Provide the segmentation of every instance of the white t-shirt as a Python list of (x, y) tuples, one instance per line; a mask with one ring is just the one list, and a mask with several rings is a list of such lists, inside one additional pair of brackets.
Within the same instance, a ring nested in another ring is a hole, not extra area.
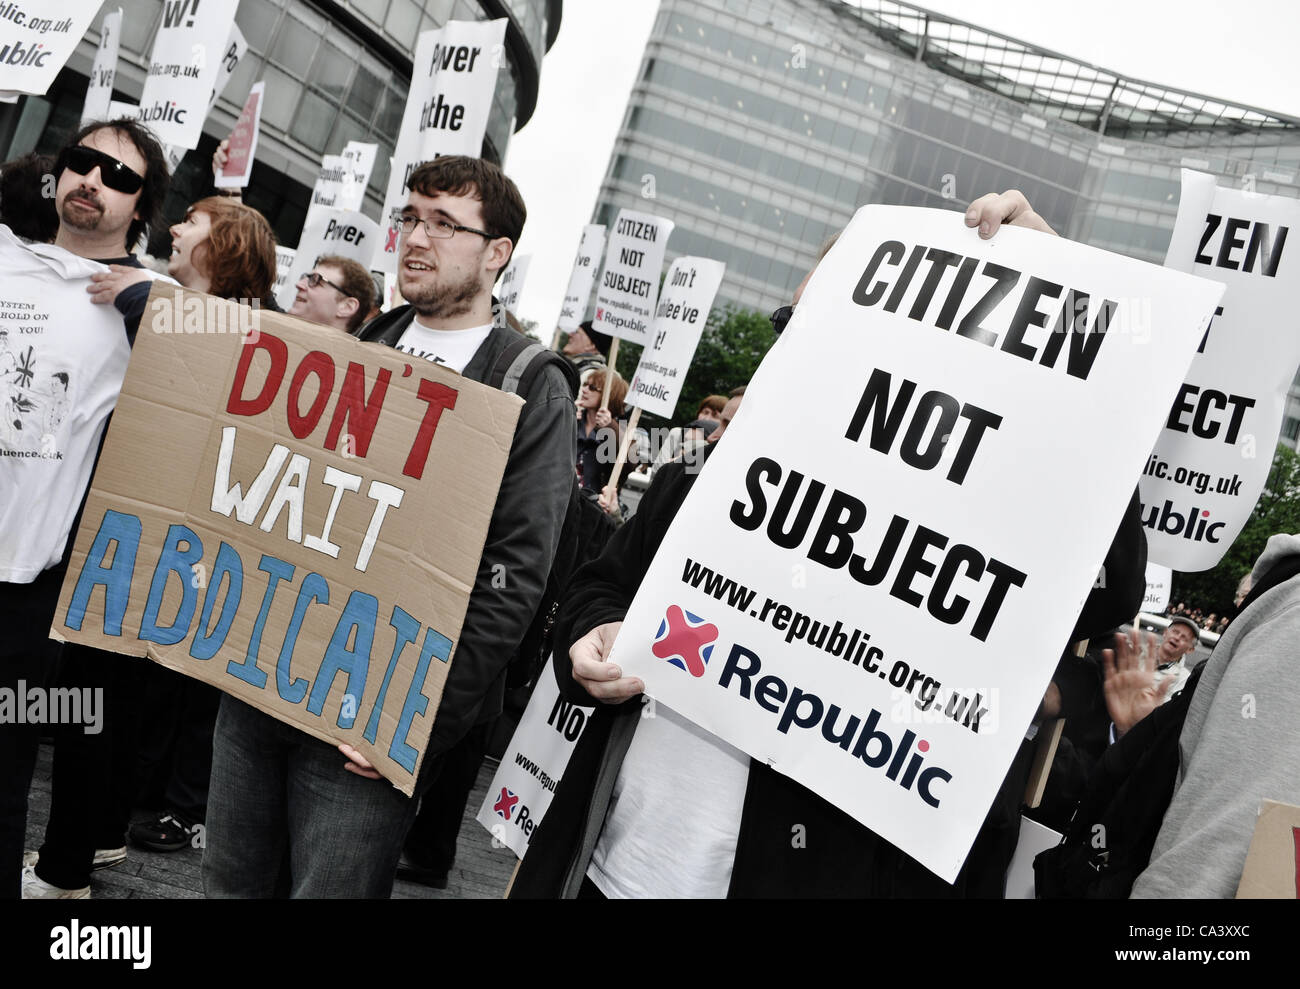
[(642, 717), (615, 783), (611, 803), (586, 876), (609, 898), (724, 898), (729, 888), (751, 760), (746, 754), (659, 703), (654, 704), (654, 717)]
[(461, 330), (444, 330), (432, 329), (422, 325), (417, 317), (412, 321), (396, 344), (395, 349), (442, 365), (460, 374), (492, 329), (492, 324)]
[(0, 224), (0, 265), (6, 273), (0, 285), (0, 582), (28, 583), (61, 559), (72, 523), (88, 484), (99, 440), (108, 416), (116, 402), (131, 352), (120, 312), (113, 306), (92, 304), (86, 291), (91, 275), (108, 269), (51, 244), (28, 245)]

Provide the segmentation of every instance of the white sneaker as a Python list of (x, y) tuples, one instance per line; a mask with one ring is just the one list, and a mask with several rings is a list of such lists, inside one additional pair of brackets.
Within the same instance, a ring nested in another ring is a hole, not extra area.
[[(127, 847), (123, 846), (115, 849), (96, 849), (92, 863), (92, 870), (108, 868), (121, 864), (127, 857)], [(35, 866), (39, 860), (39, 850), (25, 850), (23, 857), (23, 866)]]
[(89, 886), (78, 889), (66, 889), (49, 884), (37, 876), (32, 866), (26, 866), (23, 871), (22, 878), (22, 899), (89, 899), (91, 895)]

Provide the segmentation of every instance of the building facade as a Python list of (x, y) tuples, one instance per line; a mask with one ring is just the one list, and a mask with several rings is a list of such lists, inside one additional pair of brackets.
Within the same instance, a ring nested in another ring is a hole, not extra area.
[[(492, 113), (483, 147), (483, 156), (500, 163), (511, 135), (529, 121), (536, 105), (543, 57), (557, 36), (563, 11), (560, 0), (240, 0), (235, 20), (249, 46), (204, 127), (203, 139), (178, 168), (165, 211), (174, 220), (210, 183), (210, 161), (217, 142), (231, 131), (252, 83), (265, 79), (266, 91), (256, 162), (245, 200), (266, 214), (282, 243), (296, 245), (322, 155), (340, 153), (349, 140), (377, 142), (381, 147), (367, 191), (366, 212), (379, 215), (389, 172), (388, 157), (397, 140), (409, 84), (413, 54), (418, 34), (453, 20), (507, 19), (504, 60), (499, 72)], [(120, 5), (124, 12), (114, 98), (136, 103), (142, 90), (150, 52), (163, 9), (162, 0), (110, 0), (46, 96), (22, 98), (16, 105), (0, 105), (0, 161), (31, 151), (55, 152), (78, 126), (103, 15)]]
[[(609, 223), (622, 207), (658, 212), (676, 221), (668, 253), (715, 257), (728, 265), (718, 300), (766, 312), (786, 303), (827, 238), (845, 226), (858, 206), (874, 203), (961, 209), (978, 193), (1018, 188), (1059, 233), (1072, 239), (1161, 264), (1177, 211), (1182, 166), (1216, 174), (1220, 183), (1295, 197), (1300, 179), (1300, 120), (1135, 80), (911, 5), (887, 0), (862, 0), (859, 7), (832, 0), (662, 0), (598, 200), (594, 222)], [(1300, 434), (1300, 391), (1293, 387), (1282, 436), (1294, 448)]]

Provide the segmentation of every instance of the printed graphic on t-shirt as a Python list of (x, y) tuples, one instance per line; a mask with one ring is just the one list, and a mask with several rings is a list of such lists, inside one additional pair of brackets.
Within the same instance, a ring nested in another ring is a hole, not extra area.
[(431, 362), (441, 364), (447, 363), (444, 358), (433, 353), (415, 347), (407, 346), (400, 342), (396, 344), (394, 349)]
[(48, 327), (48, 312), (42, 311), (32, 299), (0, 297), (0, 455), (62, 459), (65, 434), (63, 426), (68, 414), (73, 386), (71, 370), (54, 356), (60, 352), (48, 346), (45, 335)]

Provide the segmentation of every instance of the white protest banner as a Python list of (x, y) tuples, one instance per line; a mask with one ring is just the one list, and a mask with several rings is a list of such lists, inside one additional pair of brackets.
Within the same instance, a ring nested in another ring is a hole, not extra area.
[(518, 305), (531, 260), (531, 255), (513, 255), (506, 269), (502, 274), (494, 290), (495, 295), (503, 307), (518, 318)]
[(496, 841), (509, 847), (518, 857), (523, 858), (534, 832), (548, 809), (555, 790), (591, 712), (562, 698), (548, 664), (539, 677), (533, 693), (489, 787), (476, 818), (493, 836)]
[(1211, 278), (1228, 286), (1216, 315), (1200, 344), (1185, 382), (1176, 397), (1142, 474), (1140, 491), (1151, 559), (1185, 573), (1213, 568), (1235, 540), (1254, 507), (1270, 470), (1290, 386), (1300, 360), (1300, 323), (1295, 314), (1300, 303), (1300, 246), (1287, 245), (1288, 230), (1300, 226), (1300, 200), (1216, 187), (1213, 177), (1185, 169), (1179, 210), (1165, 266)]
[(373, 255), (372, 245), (379, 234), (378, 223), (358, 211), (318, 207), (309, 214), (298, 243), (287, 287), (277, 291), (277, 303), (286, 310), (292, 305), (296, 292), (294, 287), (299, 279), (314, 268), (317, 258), (323, 255), (337, 255), (357, 261), (365, 266)]
[(422, 32), (417, 42), (408, 97), (396, 145), (381, 219), (388, 231), (374, 259), (373, 270), (397, 273), (397, 227), (395, 218), (406, 201), (409, 177), (417, 166), (441, 154), (480, 157), (502, 56), (506, 24), (505, 18), (488, 21), (449, 21), (440, 29)]
[(1172, 573), (1169, 568), (1153, 563), (1147, 563), (1145, 576), (1146, 590), (1141, 610), (1148, 614), (1159, 615), (1168, 609), (1170, 597), (1172, 578)]
[(605, 238), (605, 226), (600, 224), (589, 224), (584, 227), (573, 269), (557, 325), (562, 331), (571, 332), (580, 326), (603, 253)]
[(669, 270), (650, 331), (650, 340), (642, 351), (639, 364), (628, 389), (627, 403), (671, 419), (685, 378), (725, 271), (725, 264), (714, 260), (695, 257), (683, 257), (675, 260)]
[(248, 45), (237, 24), (232, 21), (226, 43), (222, 51), (220, 62), (205, 116), (209, 115), (223, 92), (240, 60), (248, 50)]
[(161, 142), (181, 150), (194, 149), (198, 144), (221, 64), (224, 47), (211, 39), (228, 37), (238, 0), (164, 0), (162, 18), (153, 46), (149, 67), (140, 101), (140, 120), (149, 125)]
[[(627, 615), (610, 659), (658, 701), (824, 797), (952, 883), (1024, 736), (1132, 495), (1132, 485), (1223, 288), (1215, 283), (1013, 226), (984, 242), (951, 211), (874, 206), (861, 209), (812, 277), (788, 329), (752, 379), (739, 411), (675, 517)], [(1149, 337), (1126, 333), (1136, 299), (1150, 305)], [(1098, 462), (1086, 486), (1059, 483)]]
[(649, 340), (649, 325), (653, 316), (667, 242), (675, 223), (664, 218), (622, 208), (607, 239), (603, 271), (597, 286), (596, 309), (593, 328), (597, 331), (642, 344)]
[(340, 157), (345, 171), (338, 193), (337, 208), (357, 210), (362, 209), (367, 185), (370, 179), (378, 149), (378, 144), (349, 141)]
[(287, 310), (289, 306), (283, 305), (283, 299), (288, 298), (292, 304), (293, 296), (284, 294), (285, 288), (294, 284), (290, 279), (296, 253), (294, 249), (276, 244), (276, 279), (274, 284), (273, 293), (281, 307)]
[(22, 93), (44, 95), (77, 46), (101, 6), (102, 0), (0, 0), (0, 93)]
[(257, 147), (265, 86), (264, 82), (259, 81), (252, 86), (246, 103), (230, 135), (226, 163), (214, 179), (214, 188), (242, 188), (248, 185)]
[(91, 69), (89, 83), (80, 122), (82, 126), (91, 121), (110, 119), (108, 115), (111, 102), (119, 48), (123, 12), (121, 7), (106, 15), (102, 21), (100, 41)]
[(134, 119), (138, 116), (139, 105), (124, 101), (112, 100), (109, 105), (108, 114), (108, 119), (113, 120), (119, 119), (125, 117)]

